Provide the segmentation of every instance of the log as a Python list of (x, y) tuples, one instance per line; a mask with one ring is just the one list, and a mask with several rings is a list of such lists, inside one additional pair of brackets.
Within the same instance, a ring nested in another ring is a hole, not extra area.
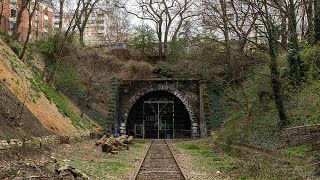
[(102, 151), (108, 153), (112, 151), (113, 149), (112, 145), (106, 144), (104, 144), (100, 147), (102, 147)]
[(107, 137), (105, 134), (101, 139), (96, 142), (95, 145), (98, 146), (102, 144), (103, 144), (103, 143)]
[(133, 136), (130, 136), (126, 139), (125, 140), (123, 143), (127, 144), (131, 144), (132, 140), (133, 140)]
[(101, 146), (103, 152), (115, 154), (118, 153), (119, 150), (125, 149), (129, 150), (129, 148), (128, 144), (129, 144), (132, 142), (133, 138), (133, 136), (130, 136), (124, 135), (117, 138), (114, 138), (112, 135), (111, 137), (103, 136), (100, 140), (95, 143), (96, 146)]

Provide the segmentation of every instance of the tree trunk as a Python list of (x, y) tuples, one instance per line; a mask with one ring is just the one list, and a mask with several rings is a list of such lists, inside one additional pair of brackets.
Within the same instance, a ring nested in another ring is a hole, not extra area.
[(162, 40), (162, 22), (159, 22), (158, 33), (157, 32), (158, 40), (158, 51), (159, 59), (161, 60), (163, 59), (163, 55)]
[(19, 30), (20, 23), (21, 23), (24, 10), (26, 9), (30, 1), (31, 0), (23, 0), (21, 3), (20, 9), (19, 9), (16, 21), (16, 23), (14, 24), (12, 36), (13, 40), (18, 40), (19, 36), (18, 30)]
[(289, 0), (289, 19), (290, 23), (289, 24), (290, 32), (289, 43), (288, 60), (290, 75), (290, 80), (293, 85), (299, 85), (301, 82), (304, 75), (304, 71), (302, 66), (302, 61), (299, 55), (299, 46), (297, 32), (297, 25), (295, 11), (295, 6), (293, 0)]
[(59, 14), (59, 32), (63, 32), (62, 31), (63, 26), (62, 28), (63, 25), (63, 19), (64, 11), (63, 13), (64, 7), (64, 1), (66, 0), (59, 0), (60, 9)]
[(314, 36), (313, 21), (313, 15), (312, 0), (308, 0), (307, 5), (306, 3), (307, 8), (306, 9), (307, 19), (308, 25), (307, 27), (308, 31), (307, 38), (309, 43), (312, 44), (314, 43)]
[(168, 48), (168, 34), (169, 30), (166, 28), (164, 37), (163, 48), (164, 54), (167, 55), (168, 51), (167, 46)]
[(269, 35), (272, 37), (269, 37), (269, 48), (270, 60), (269, 69), (270, 67), (271, 84), (272, 86), (274, 99), (280, 121), (281, 128), (283, 128), (287, 126), (288, 125), (287, 116), (286, 116), (284, 107), (283, 102), (283, 98), (281, 94), (281, 86), (280, 77), (278, 69), (277, 60), (276, 47), (275, 47), (277, 42), (276, 41), (273, 36), (275, 35), (271, 34)]
[[(38, 4), (38, 0), (35, 0), (34, 3), (34, 7), (31, 7), (33, 5), (29, 4), (28, 15), (28, 30), (26, 39), (24, 43), (23, 49), (19, 56), (19, 60), (20, 59), (22, 60), (26, 51), (28, 43), (29, 43), (30, 36), (31, 32), (32, 24), (32, 19), (34, 15), (36, 9), (38, 5), (36, 4)], [(32, 8), (32, 10), (30, 9)]]
[[(0, 26), (2, 23), (2, 18), (4, 7), (4, 0), (1, 0), (1, 4), (0, 17)], [(4, 29), (4, 31), (5, 31), (5, 30)]]
[(287, 18), (285, 14), (281, 12), (281, 21), (282, 19), (281, 26), (282, 30), (281, 37), (281, 43), (284, 48), (287, 48), (288, 46), (288, 37), (287, 22)]
[(24, 43), (23, 49), (19, 56), (19, 60), (20, 58), (22, 60), (26, 51), (27, 47), (27, 46), (29, 42), (31, 31), (31, 21), (29, 21), (29, 25), (28, 30), (27, 37)]
[(320, 42), (320, 0), (315, 0), (314, 3), (314, 37), (315, 43), (316, 43)]
[(85, 28), (84, 30), (85, 26), (84, 28), (79, 28), (79, 33), (80, 39), (79, 37), (80, 44), (83, 48), (84, 44), (84, 32)]
[(229, 76), (229, 80), (233, 81), (234, 83), (235, 77), (235, 70), (234, 65), (231, 59), (231, 50), (229, 34), (228, 21), (227, 11), (226, 6), (226, 1), (224, 0), (219, 0), (220, 6), (222, 11), (223, 29), (224, 37), (225, 41), (224, 43), (225, 49), (225, 53), (227, 57), (227, 61), (229, 68), (228, 66)]

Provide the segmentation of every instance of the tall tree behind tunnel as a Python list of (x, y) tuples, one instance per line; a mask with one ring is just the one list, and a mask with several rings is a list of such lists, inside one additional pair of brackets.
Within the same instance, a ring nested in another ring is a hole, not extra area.
[[(280, 47), (279, 36), (279, 27), (281, 27), (281, 17), (275, 15), (274, 13), (279, 12), (276, 6), (270, 5), (270, 1), (265, 0), (261, 1), (257, 0), (231, 1), (231, 10), (232, 8), (232, 3), (235, 7), (232, 9), (236, 9), (237, 3), (245, 3), (247, 7), (248, 5), (250, 10), (245, 21), (248, 24), (253, 23), (255, 27), (252, 28), (252, 32), (247, 33), (247, 36), (240, 36), (246, 33), (240, 33), (241, 31), (246, 32), (246, 27), (240, 28), (241, 20), (240, 18), (232, 21), (232, 18), (229, 18), (228, 13), (224, 13), (223, 9), (228, 5), (230, 9), (230, 3), (226, 4), (225, 0), (213, 1), (208, 0), (206, 1), (214, 11), (204, 11), (205, 13), (209, 14), (208, 19), (205, 19), (205, 27), (212, 28), (212, 31), (221, 29), (224, 39), (223, 41), (216, 40), (225, 45), (226, 41), (231, 40), (230, 34), (232, 34), (240, 40), (244, 37), (250, 44), (254, 44), (260, 51), (268, 53), (269, 59), (268, 65), (270, 72), (270, 81), (272, 89), (273, 98), (278, 114), (280, 122), (279, 123), (282, 128), (286, 126), (288, 122), (283, 102), (283, 98), (281, 86), (280, 75), (278, 68), (277, 59), (278, 48)], [(254, 41), (250, 35), (256, 33), (259, 40)], [(262, 42), (267, 42), (267, 48)], [(234, 46), (230, 46), (232, 52), (233, 51)], [(228, 34), (224, 33), (228, 31), (230, 32)], [(239, 56), (237, 53), (233, 56)], [(239, 61), (233, 58), (230, 59)], [(206, 7), (205, 10), (209, 10)], [(244, 13), (238, 13), (242, 15)], [(233, 33), (238, 31), (239, 33)], [(243, 11), (244, 9), (239, 8)]]
[(304, 72), (303, 63), (301, 58), (299, 54), (299, 46), (297, 28), (297, 23), (295, 9), (295, 4), (294, 0), (289, 0), (289, 27), (290, 31), (289, 38), (289, 42), (288, 47), (289, 45), (288, 55), (287, 55), (289, 67), (291, 84), (295, 85), (299, 85), (303, 79), (305, 73)]
[(129, 13), (135, 16), (140, 19), (151, 22), (154, 26), (156, 33), (158, 41), (158, 54), (161, 59), (164, 54), (168, 53), (168, 43), (171, 39), (171, 41), (175, 41), (178, 37), (180, 31), (183, 24), (186, 20), (199, 15), (199, 12), (193, 10), (198, 2), (194, 0), (166, 0), (168, 1), (162, 0), (157, 1), (151, 0), (135, 0), (133, 4), (130, 4), (131, 7), (127, 7), (124, 5), (118, 5), (118, 7), (122, 7)]

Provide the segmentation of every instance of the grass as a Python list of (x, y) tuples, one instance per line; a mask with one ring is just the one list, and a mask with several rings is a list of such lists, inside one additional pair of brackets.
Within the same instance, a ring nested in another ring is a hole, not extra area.
[(134, 148), (141, 148), (145, 146), (145, 141), (143, 140), (135, 140), (133, 144), (129, 144), (130, 149), (131, 147)]
[(210, 173), (219, 171), (233, 179), (296, 179), (297, 177), (308, 178), (312, 173), (312, 169), (306, 167), (305, 164), (310, 163), (310, 159), (307, 158), (296, 164), (290, 161), (290, 155), (291, 154), (303, 154), (307, 151), (305, 147), (289, 148), (287, 151), (289, 154), (280, 154), (275, 157), (269, 156), (262, 153), (261, 154), (255, 151), (250, 152), (228, 147), (223, 147), (219, 145), (214, 145), (213, 140), (208, 138), (205, 139), (203, 139), (188, 141), (176, 141), (175, 143), (177, 148), (180, 149), (193, 157), (194, 166)]
[(109, 179), (113, 179), (113, 177), (118, 177), (126, 171), (130, 170), (130, 168), (132, 168), (130, 164), (124, 162), (109, 160), (103, 160), (99, 159), (101, 160), (94, 160), (87, 162), (89, 161), (83, 160), (73, 160), (69, 162), (70, 165), (75, 167), (80, 170), (87, 175), (94, 179), (101, 179), (105, 178)]
[(9, 60), (11, 67), (14, 72), (18, 73), (18, 70), (20, 66), (18, 64), (17, 57), (15, 55), (11, 55), (9, 51), (5, 48), (3, 46), (2, 51), (3, 53), (6, 58), (7, 59)]
[(314, 82), (309, 85), (305, 87), (302, 91), (294, 95), (291, 101), (290, 102), (290, 109), (289, 113), (291, 121), (291, 126), (307, 125), (312, 124), (316, 124), (320, 123), (320, 108), (319, 110), (320, 102), (320, 82)]
[(198, 162), (199, 166), (205, 167), (208, 171), (214, 172), (219, 171), (225, 166), (229, 164), (230, 164), (231, 159), (229, 156), (220, 154), (213, 151), (209, 144), (210, 144), (210, 140), (206, 139), (207, 140), (189, 141), (177, 141), (176, 144), (177, 147), (185, 150), (193, 156)]
[(309, 152), (310, 152), (309, 148), (305, 145), (299, 145), (301, 146), (290, 147), (286, 148), (284, 152), (285, 154), (292, 155), (306, 156), (308, 153)]
[(74, 112), (72, 110), (67, 104), (63, 98), (62, 96), (61, 96), (47, 84), (41, 81), (40, 76), (35, 74), (33, 79), (29, 79), (32, 85), (32, 87), (36, 92), (38, 95), (36, 96), (39, 96), (39, 92), (43, 92), (48, 99), (49, 100), (52, 102), (54, 102), (60, 113), (65, 116), (70, 118), (74, 126), (84, 129), (86, 129), (86, 127), (81, 118), (77, 116), (78, 115)]
[(135, 169), (134, 163), (135, 164), (143, 157), (146, 145), (145, 141), (141, 140), (134, 140), (132, 144), (129, 145), (129, 150), (122, 150), (117, 154), (107, 154), (102, 152), (100, 147), (93, 146), (95, 141), (91, 140), (93, 141), (82, 142), (76, 145), (70, 149), (58, 149), (54, 154), (58, 155), (58, 163), (63, 164), (67, 163), (87, 175), (92, 179), (107, 179), (111, 180), (128, 179), (123, 177), (130, 176)]

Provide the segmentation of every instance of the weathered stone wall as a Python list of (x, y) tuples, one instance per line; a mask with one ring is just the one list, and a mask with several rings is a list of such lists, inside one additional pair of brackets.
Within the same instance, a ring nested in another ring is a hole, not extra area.
[(295, 146), (304, 144), (307, 145), (311, 146), (312, 149), (320, 149), (320, 124), (316, 125), (304, 126), (302, 126), (284, 129), (284, 138), (287, 144), (291, 146)]
[(122, 82), (119, 87), (119, 110), (118, 119), (119, 123), (126, 122), (131, 109), (135, 102), (144, 95), (150, 92), (159, 91), (163, 91), (171, 93), (181, 100), (185, 106), (189, 114), (192, 123), (196, 123), (200, 125), (202, 121), (200, 114), (201, 114), (200, 105), (200, 92), (199, 88), (200, 84), (198, 80), (176, 80), (170, 79), (172, 80), (127, 80)]
[(86, 133), (80, 134), (81, 133), (77, 133), (73, 135), (55, 135), (39, 137), (24, 138), (20, 139), (15, 139), (1, 140), (0, 143), (0, 150), (5, 150), (13, 148), (30, 147), (34, 148), (38, 148), (52, 145), (63, 144), (68, 144), (72, 143), (81, 142), (89, 139), (90, 138), (98, 138), (102, 136), (90, 133)]
[(108, 102), (108, 112), (106, 115), (106, 121), (103, 125), (105, 126), (105, 130), (110, 131), (107, 133), (111, 133), (112, 126), (115, 120), (117, 119), (118, 113), (119, 89), (120, 82), (117, 80), (113, 80), (111, 83), (111, 87), (109, 91), (110, 97), (111, 97)]

